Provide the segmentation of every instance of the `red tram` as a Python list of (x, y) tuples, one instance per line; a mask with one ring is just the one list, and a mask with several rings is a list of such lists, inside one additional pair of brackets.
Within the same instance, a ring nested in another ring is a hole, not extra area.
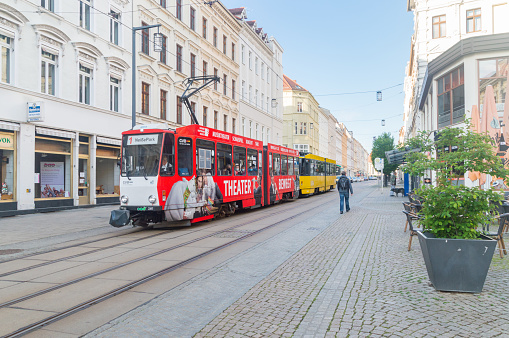
[(280, 201), (297, 198), (299, 194), (299, 153), (295, 150), (271, 144), (265, 146), (259, 141), (195, 124), (173, 130), (164, 125), (146, 125), (138, 126), (122, 134), (121, 170), (120, 185), (121, 205), (119, 210), (112, 211), (110, 224), (117, 227), (129, 224), (145, 226), (150, 223), (169, 222), (175, 225), (187, 225), (218, 216), (232, 215), (238, 208), (253, 208), (276, 203)]

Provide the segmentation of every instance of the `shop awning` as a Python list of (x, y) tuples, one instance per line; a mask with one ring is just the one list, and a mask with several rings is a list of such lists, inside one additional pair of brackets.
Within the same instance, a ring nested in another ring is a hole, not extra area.
[(97, 143), (109, 144), (112, 145), (121, 146), (121, 140), (114, 139), (103, 137), (99, 137), (98, 135), (97, 139)]
[(50, 136), (54, 136), (64, 138), (75, 139), (76, 137), (76, 133), (69, 132), (65, 131), (57, 130), (46, 128), (40, 127), (36, 127), (36, 133), (38, 134)]
[(20, 128), (19, 124), (18, 124), (7, 122), (0, 121), (0, 129), (16, 131), (19, 131), (20, 129)]

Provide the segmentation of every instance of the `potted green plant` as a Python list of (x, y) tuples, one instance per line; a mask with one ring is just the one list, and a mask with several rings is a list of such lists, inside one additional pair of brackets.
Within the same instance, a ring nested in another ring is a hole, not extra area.
[(421, 133), (406, 142), (405, 147), (420, 150), (407, 155), (402, 170), (410, 174), (423, 177), (425, 173), (433, 173), (435, 182), (431, 185), (425, 185), (415, 192), (422, 198), (421, 221), (423, 231), (418, 233), (419, 240), (429, 277), (435, 289), (443, 291), (480, 292), (481, 293), (497, 242), (481, 234), (482, 225), (491, 224), (496, 216), (499, 204), (503, 199), (503, 193), (490, 189), (482, 189), (479, 183), (469, 187), (461, 182), (468, 173), (484, 174), (499, 178), (506, 179), (509, 173), (496, 153), (492, 144), (493, 140), (487, 133), (478, 133), (472, 130), (468, 120), (463, 127), (450, 127), (443, 129), (437, 134)]

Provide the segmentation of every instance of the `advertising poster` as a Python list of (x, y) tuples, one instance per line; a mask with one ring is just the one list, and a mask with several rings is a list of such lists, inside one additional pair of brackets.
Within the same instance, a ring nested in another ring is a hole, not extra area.
[(64, 172), (64, 162), (41, 162), (40, 172), (41, 194), (41, 198), (65, 197)]

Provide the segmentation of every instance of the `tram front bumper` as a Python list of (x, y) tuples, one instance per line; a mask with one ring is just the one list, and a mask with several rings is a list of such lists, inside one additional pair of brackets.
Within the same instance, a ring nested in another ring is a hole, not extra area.
[(129, 224), (130, 220), (130, 211), (128, 210), (112, 210), (111, 212), (109, 224), (115, 227), (121, 227)]

